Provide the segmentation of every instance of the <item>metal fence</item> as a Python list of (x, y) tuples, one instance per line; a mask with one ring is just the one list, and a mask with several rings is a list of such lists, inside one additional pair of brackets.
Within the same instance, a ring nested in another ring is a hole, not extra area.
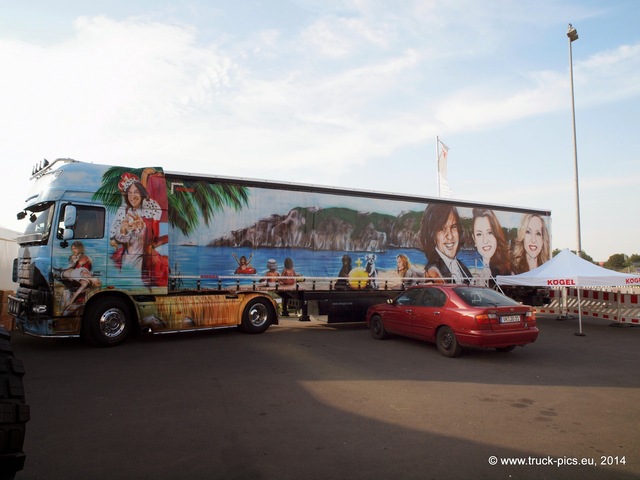
[(640, 293), (627, 293), (628, 291), (622, 291), (568, 288), (551, 290), (551, 303), (535, 309), (540, 313), (556, 314), (560, 317), (574, 314), (578, 316), (580, 303), (582, 314), (623, 324), (640, 324)]

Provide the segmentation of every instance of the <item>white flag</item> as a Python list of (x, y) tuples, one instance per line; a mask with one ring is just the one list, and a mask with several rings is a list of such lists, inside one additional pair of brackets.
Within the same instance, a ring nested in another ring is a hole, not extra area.
[(438, 140), (438, 190), (439, 196), (444, 197), (451, 197), (452, 192), (448, 184), (447, 175), (447, 166), (448, 152), (449, 148), (445, 144)]

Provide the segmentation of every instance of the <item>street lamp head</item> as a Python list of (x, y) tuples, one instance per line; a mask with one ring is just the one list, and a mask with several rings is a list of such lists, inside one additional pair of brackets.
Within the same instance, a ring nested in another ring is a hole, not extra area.
[(569, 23), (568, 28), (567, 35), (570, 40), (571, 43), (579, 38), (578, 35), (577, 30), (570, 24)]

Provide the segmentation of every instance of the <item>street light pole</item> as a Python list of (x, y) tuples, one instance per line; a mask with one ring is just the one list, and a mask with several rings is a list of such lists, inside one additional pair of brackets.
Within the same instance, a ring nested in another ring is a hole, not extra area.
[(580, 213), (579, 188), (578, 165), (576, 130), (575, 111), (574, 90), (573, 73), (572, 50), (572, 42), (579, 38), (577, 31), (570, 23), (568, 26), (567, 36), (569, 41), (569, 53), (570, 75), (572, 114), (573, 137), (574, 159), (575, 181), (575, 188), (577, 223), (577, 255), (581, 258), (581, 236)]

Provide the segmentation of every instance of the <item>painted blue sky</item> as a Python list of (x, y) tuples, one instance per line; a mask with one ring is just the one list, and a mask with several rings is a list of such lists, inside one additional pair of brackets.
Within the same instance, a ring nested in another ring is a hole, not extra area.
[(82, 161), (133, 166), (158, 165), (170, 171), (268, 179), (436, 197), (436, 135), (449, 147), (448, 179), (452, 198), (498, 204), (552, 210), (553, 248), (576, 248), (576, 218), (567, 25), (572, 22), (581, 37), (573, 45), (573, 57), (580, 191), (582, 249), (598, 261), (617, 253), (640, 253), (640, 225), (634, 212), (640, 179), (640, 34), (638, 1), (558, 0), (514, 1), (432, 0), (388, 2), (383, 0), (163, 1), (3, 1), (0, 9), (0, 104), (2, 108), (0, 155), (2, 163), (0, 226), (22, 230), (15, 218), (26, 196), (32, 165), (45, 158), (71, 157)]

